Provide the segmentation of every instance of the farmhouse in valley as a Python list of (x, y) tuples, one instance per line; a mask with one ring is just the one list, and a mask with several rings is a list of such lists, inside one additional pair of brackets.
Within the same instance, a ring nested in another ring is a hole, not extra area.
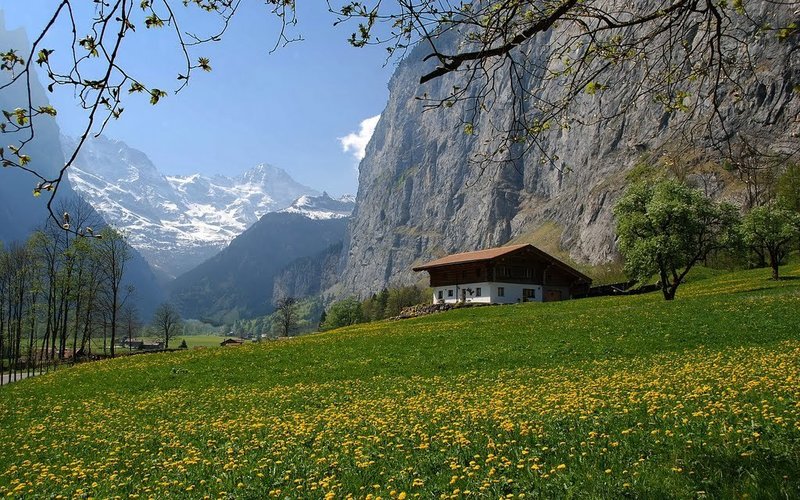
[(521, 244), (450, 255), (413, 268), (414, 271), (428, 271), (433, 292), (433, 302), (453, 304), (460, 302), (467, 303), (507, 304), (532, 301), (556, 301), (587, 295), (592, 279), (530, 244)]
[(220, 346), (224, 347), (229, 346), (240, 346), (244, 344), (246, 342), (242, 339), (238, 339), (228, 338), (226, 339), (220, 343)]

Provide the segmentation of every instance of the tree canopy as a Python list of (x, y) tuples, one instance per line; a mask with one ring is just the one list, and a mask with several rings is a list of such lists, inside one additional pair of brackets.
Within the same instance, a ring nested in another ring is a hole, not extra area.
[(618, 246), (625, 259), (625, 270), (632, 278), (644, 282), (657, 275), (665, 300), (674, 300), (676, 291), (690, 270), (714, 251), (738, 246), (739, 237), (737, 227), (739, 216), (737, 209), (729, 203), (712, 201), (701, 192), (674, 180), (662, 180), (657, 182), (639, 182), (629, 188), (614, 208), (617, 221)]
[(743, 224), (744, 236), (746, 241), (759, 256), (768, 258), (769, 265), (772, 270), (772, 279), (779, 280), (779, 265), (790, 249), (792, 244), (800, 238), (800, 213), (780, 206), (776, 202), (754, 208), (744, 217)]

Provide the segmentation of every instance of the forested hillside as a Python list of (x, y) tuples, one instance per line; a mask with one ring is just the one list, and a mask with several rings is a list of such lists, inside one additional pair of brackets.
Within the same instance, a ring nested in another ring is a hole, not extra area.
[(170, 285), (171, 297), (180, 308), (184, 316), (218, 323), (223, 322), (231, 324), (239, 318), (251, 318), (270, 313), (274, 307), (273, 290), (276, 276), (289, 264), (299, 258), (313, 256), (344, 240), (348, 219), (313, 220), (298, 214), (286, 213), (270, 213), (265, 215), (221, 252), (199, 266), (179, 277)]

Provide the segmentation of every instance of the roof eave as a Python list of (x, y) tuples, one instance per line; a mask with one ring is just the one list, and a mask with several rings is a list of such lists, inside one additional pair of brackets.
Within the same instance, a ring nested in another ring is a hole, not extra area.
[(428, 265), (427, 264), (422, 266), (412, 268), (412, 270), (416, 272), (429, 270), (433, 268), (444, 267), (466, 264), (480, 262), (487, 262), (493, 260), (492, 258), (487, 258), (483, 259), (477, 259), (462, 261), (447, 263)]

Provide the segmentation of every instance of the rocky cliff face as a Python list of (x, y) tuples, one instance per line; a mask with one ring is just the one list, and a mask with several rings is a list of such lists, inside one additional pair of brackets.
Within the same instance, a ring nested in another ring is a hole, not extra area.
[[(674, 143), (687, 126), (679, 123), (680, 112), (668, 113), (651, 99), (630, 103), (632, 88), (625, 87), (625, 81), (635, 82), (639, 76), (635, 67), (615, 76), (618, 87), (604, 95), (602, 107), (622, 112), (617, 117), (582, 126), (574, 119), (569, 128), (554, 127), (541, 136), (541, 144), (548, 156), (538, 151), (509, 151), (509, 158), (520, 152), (521, 158), (499, 168), (491, 167), (482, 172), (471, 161), (486, 143), (495, 140), (489, 127), (477, 126), (475, 135), (465, 135), (462, 119), (466, 112), (458, 107), (423, 112), (419, 95), (441, 96), (455, 86), (464, 86), (457, 75), (447, 75), (420, 87), (418, 78), (433, 68), (433, 61), (422, 62), (430, 51), (422, 45), (413, 50), (399, 66), (390, 83), (390, 97), (361, 163), (357, 201), (343, 260), (345, 293), (368, 294), (390, 284), (410, 284), (422, 278), (410, 270), (413, 264), (449, 253), (501, 245), (513, 240), (562, 249), (574, 261), (598, 266), (615, 258), (612, 206), (625, 186), (625, 173), (647, 154), (653, 155)], [(775, 33), (752, 37), (751, 56), (759, 74), (742, 91), (724, 87), (720, 110), (733, 131), (789, 139), (798, 132), (798, 101), (794, 89), (800, 82), (797, 60), (793, 54), (797, 40), (779, 41)], [(477, 123), (509, 123), (512, 92), (509, 85), (499, 85), (493, 107), (479, 115)], [(549, 37), (542, 37), (527, 45), (522, 52), (545, 65), (553, 64)], [(600, 112), (597, 96), (583, 95), (572, 109), (573, 117), (592, 117)], [(534, 98), (553, 99), (562, 90), (532, 77), (526, 84)], [(764, 2), (758, 15), (786, 18), (792, 14)], [(441, 41), (441, 50), (455, 52), (459, 41), (453, 32)], [(689, 138), (703, 148), (703, 136)], [(558, 162), (549, 161), (553, 154), (558, 156)]]
[(314, 296), (332, 287), (337, 283), (339, 276), (336, 271), (343, 247), (341, 241), (315, 255), (300, 258), (290, 263), (274, 277), (272, 304), (276, 303), (283, 297), (305, 298)]
[[(49, 217), (45, 196), (35, 199), (32, 193), (39, 180), (30, 174), (15, 168), (1, 168), (0, 173), (0, 241), (10, 242), (24, 240)], [(59, 166), (64, 164), (64, 156), (58, 143), (59, 129), (54, 119), (41, 116), (36, 121), (36, 134), (26, 147), (24, 153), (30, 156), (32, 162), (27, 166), (48, 178), (53, 178), (57, 176)], [(0, 46), (5, 47), (3, 51), (13, 48), (21, 54), (26, 54), (30, 45), (24, 29), (6, 30), (3, 12), (0, 10)], [(10, 111), (20, 107), (27, 102), (27, 89), (23, 82), (19, 81), (0, 91), (0, 109)], [(18, 141), (27, 139), (27, 131), (13, 133), (10, 128), (0, 135), (1, 146), (5, 148), (8, 155), (8, 145), (18, 145)], [(35, 77), (31, 82), (31, 96), (35, 106), (40, 106), (49, 104), (45, 90)], [(0, 75), (0, 84), (6, 85), (10, 80), (8, 72), (4, 70)], [(71, 188), (66, 180), (58, 193), (69, 193)]]

